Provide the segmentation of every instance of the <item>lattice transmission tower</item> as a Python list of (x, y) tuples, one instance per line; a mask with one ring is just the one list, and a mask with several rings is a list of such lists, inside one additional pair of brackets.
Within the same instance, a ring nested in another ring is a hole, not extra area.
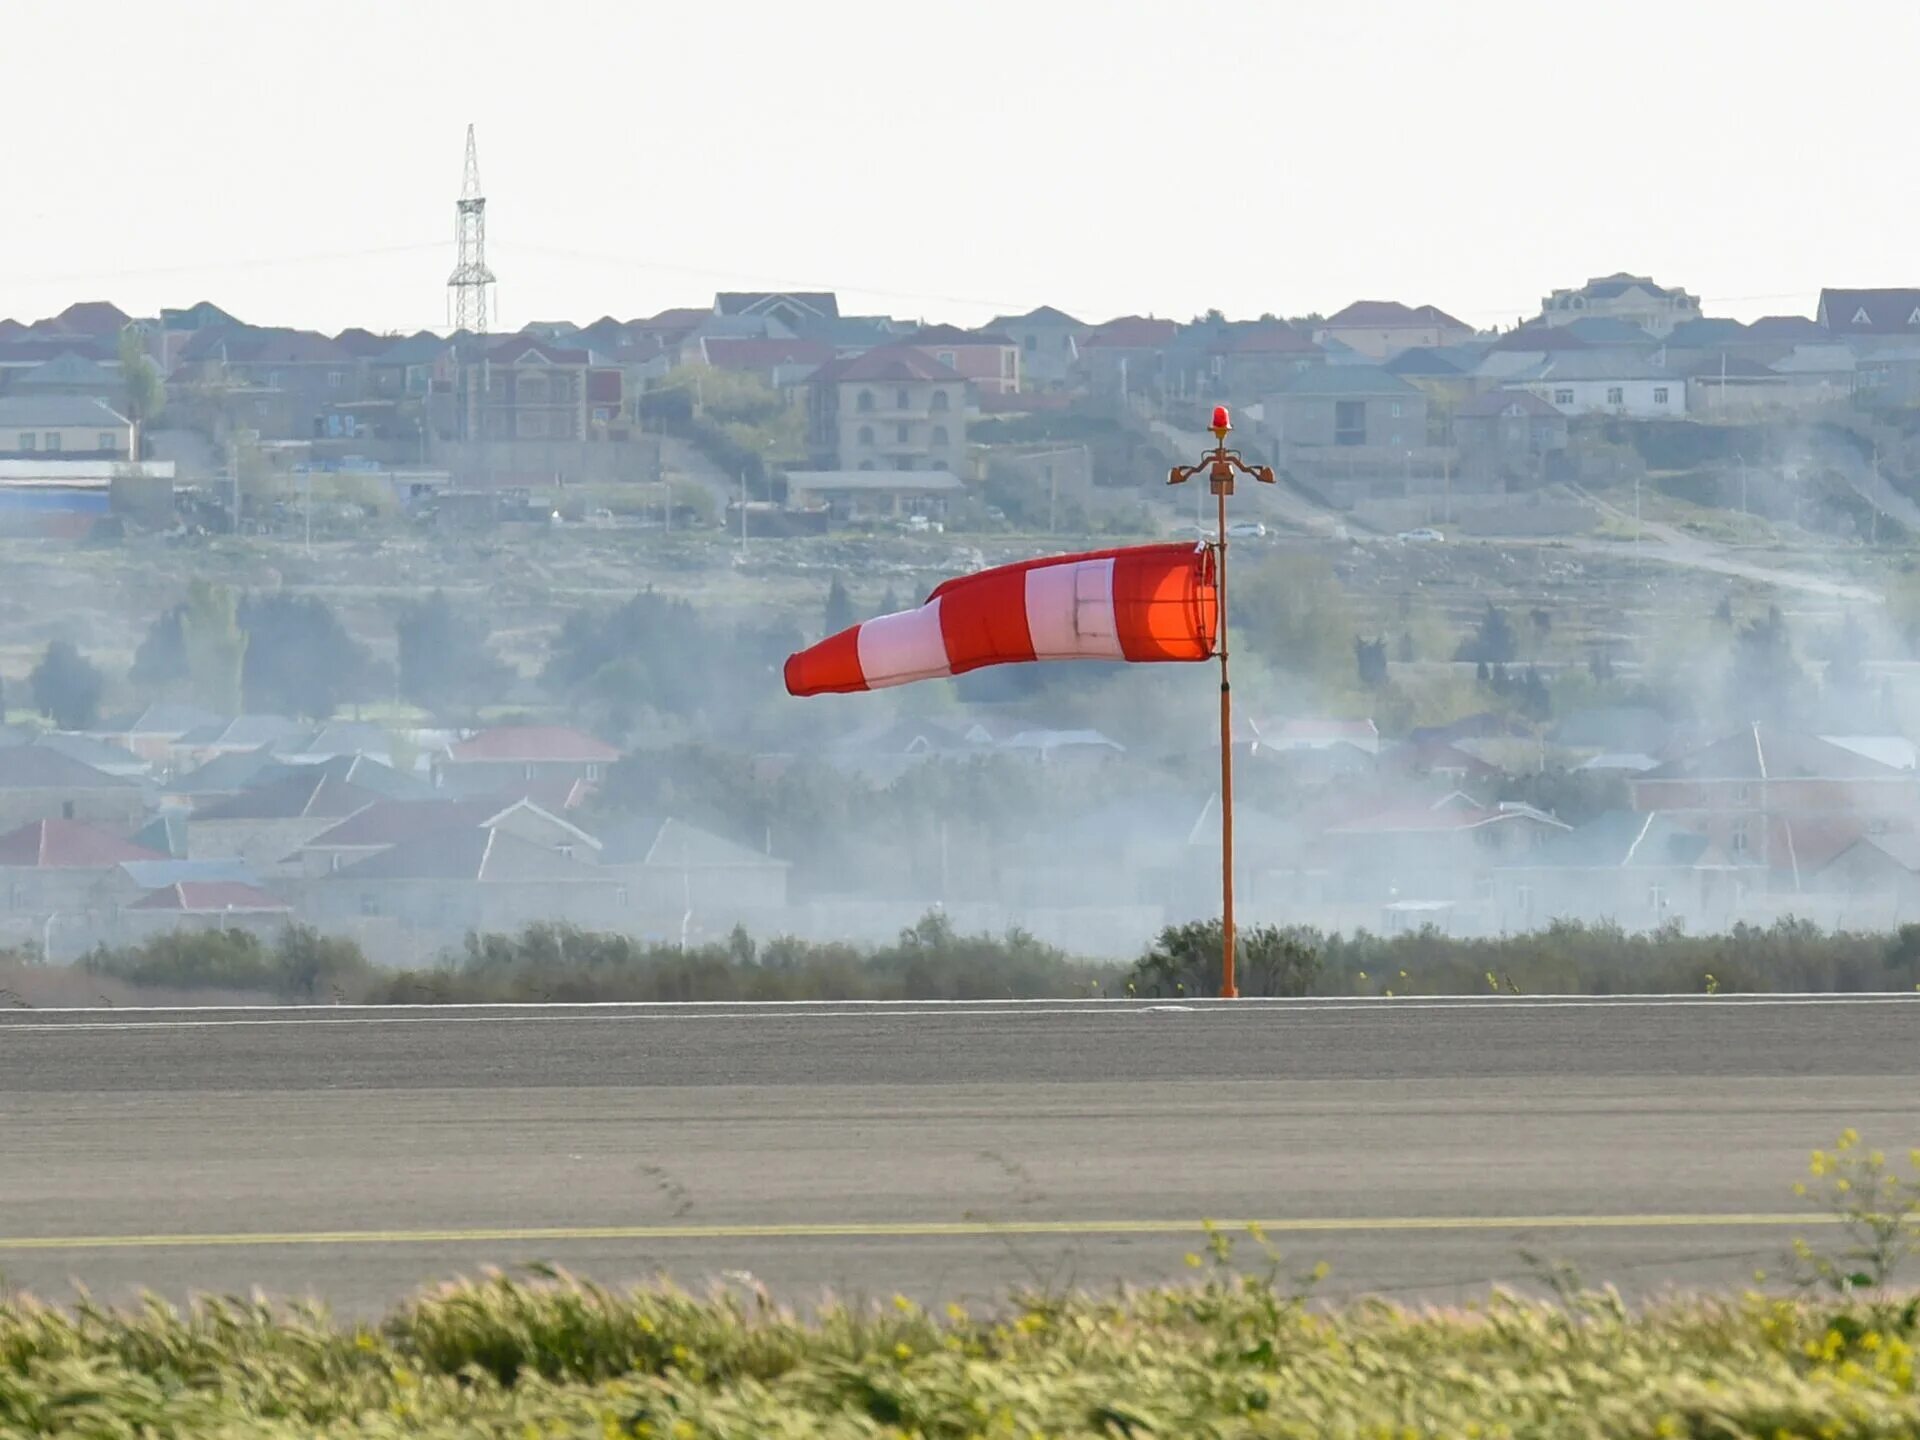
[(449, 290), (449, 320), (455, 329), (487, 334), (489, 317), (489, 288), (497, 280), (485, 261), (485, 199), (481, 192), (474, 127), (471, 123), (467, 128), (462, 194), (456, 203), (457, 264), (447, 282)]

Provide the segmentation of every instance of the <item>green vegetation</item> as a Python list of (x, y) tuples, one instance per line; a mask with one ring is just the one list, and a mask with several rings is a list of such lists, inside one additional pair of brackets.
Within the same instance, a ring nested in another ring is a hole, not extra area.
[[(353, 941), (294, 926), (272, 942), (243, 931), (180, 932), (121, 949), (98, 948), (78, 962), (78, 973), (120, 981), (146, 992), (231, 992), (299, 1002), (407, 1003), (1148, 997), (1212, 995), (1219, 982), (1219, 922), (1197, 922), (1165, 928), (1132, 966), (1081, 960), (1016, 930), (1001, 936), (962, 933), (935, 911), (885, 945), (867, 946), (779, 937), (758, 941), (739, 928), (723, 941), (683, 946), (542, 923), (515, 934), (474, 935), (432, 968), (396, 971), (372, 964)], [(1612, 926), (1559, 922), (1540, 932), (1495, 939), (1460, 939), (1427, 930), (1393, 936), (1339, 935), (1246, 924), (1239, 932), (1238, 967), (1242, 992), (1251, 996), (1851, 992), (1920, 988), (1920, 925), (1886, 935), (1831, 932), (1789, 919), (1769, 927), (1737, 926), (1726, 934), (1690, 936), (1673, 929), (1631, 935)], [(10, 974), (32, 1003), (35, 978), (71, 973), (29, 965)]]
[(98, 668), (85, 658), (71, 641), (57, 638), (49, 644), (28, 678), (35, 708), (63, 729), (85, 729), (97, 718), (105, 680)]
[(1116, 1294), (1018, 1294), (986, 1316), (952, 1305), (934, 1314), (902, 1295), (883, 1307), (828, 1304), (808, 1316), (780, 1307), (748, 1276), (699, 1299), (665, 1285), (617, 1293), (549, 1269), (527, 1283), (496, 1275), (430, 1290), (375, 1325), (342, 1325), (314, 1306), (278, 1311), (262, 1300), (208, 1299), (183, 1314), (156, 1299), (129, 1313), (84, 1300), (69, 1311), (22, 1298), (0, 1304), (0, 1434), (91, 1436), (608, 1436), (743, 1440), (747, 1437), (923, 1437), (928, 1440), (1190, 1437), (1548, 1437), (1665, 1440), (1669, 1437), (1896, 1437), (1920, 1430), (1914, 1379), (1915, 1310), (1848, 1292), (1822, 1298), (1764, 1295), (1667, 1301), (1635, 1311), (1610, 1292), (1569, 1292), (1551, 1304), (1500, 1294), (1462, 1308), (1414, 1310), (1377, 1302), (1315, 1308), (1256, 1229), (1257, 1262), (1243, 1266), (1233, 1233), (1215, 1228), (1189, 1263), (1205, 1273), (1196, 1284)]

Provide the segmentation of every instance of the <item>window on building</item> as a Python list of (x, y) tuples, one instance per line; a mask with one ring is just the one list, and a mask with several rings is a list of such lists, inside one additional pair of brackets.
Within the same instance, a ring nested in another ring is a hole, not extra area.
[(114, 451), (117, 447), (116, 435), (112, 432), (99, 432), (98, 441), (98, 449), (107, 452)]
[(1731, 834), (1731, 849), (1734, 854), (1744, 854), (1748, 851), (1749, 839), (1748, 825), (1744, 822), (1740, 822), (1733, 827)]
[(1665, 909), (1666, 899), (1663, 888), (1657, 885), (1649, 887), (1648, 895), (1649, 907), (1657, 915)]
[(359, 898), (359, 905), (360, 913), (364, 916), (373, 916), (379, 914), (379, 907), (376, 895), (370, 891), (361, 891)]
[(871, 391), (863, 390), (857, 396), (856, 408), (860, 411), (867, 412), (874, 410), (874, 397)]
[(1366, 443), (1366, 408), (1364, 400), (1341, 400), (1334, 403), (1334, 444), (1340, 446), (1358, 446)]
[(903, 422), (896, 425), (896, 442), (900, 444), (906, 444), (910, 442), (910, 426)]
[(868, 446), (874, 444), (874, 433), (872, 427), (864, 425), (858, 428), (857, 438), (859, 445)]
[(22, 432), (19, 437), (18, 449), (24, 452), (34, 452), (37, 448), (37, 435), (33, 432)]
[(940, 425), (935, 425), (932, 430), (932, 444), (937, 447), (946, 447), (950, 442), (947, 427)]
[(896, 408), (900, 410), (906, 410), (911, 408), (910, 392), (905, 388), (900, 388), (897, 392), (897, 401)]
[(930, 404), (930, 410), (937, 412), (947, 412), (950, 407), (950, 398), (946, 390), (936, 390), (931, 397)]
[(62, 441), (61, 434), (57, 431), (50, 431), (45, 433), (44, 442), (44, 449), (49, 452), (58, 452), (62, 450)]
[(1557, 388), (1554, 392), (1554, 403), (1558, 406), (1571, 406), (1574, 402), (1574, 391), (1569, 388)]
[(875, 463), (870, 459), (866, 460), (862, 460), (858, 465), (858, 469), (865, 471), (871, 471), (875, 469)]
[(1669, 391), (1668, 387), (1656, 387), (1653, 392), (1653, 402), (1658, 405), (1664, 405), (1668, 403)]
[(940, 362), (950, 367), (954, 367), (956, 362), (954, 352), (950, 351), (937, 352)]
[(73, 820), (76, 818), (75, 811), (75, 802), (70, 800), (62, 801), (62, 818), (68, 820)]
[(1390, 409), (1391, 418), (1402, 418), (1402, 406), (1400, 402), (1392, 402)]
[(1623, 387), (1609, 387), (1607, 391), (1607, 404), (1616, 406), (1624, 404), (1624, 392)]
[(343, 385), (345, 377), (343, 372), (336, 370), (327, 372), (328, 387), (337, 389)]

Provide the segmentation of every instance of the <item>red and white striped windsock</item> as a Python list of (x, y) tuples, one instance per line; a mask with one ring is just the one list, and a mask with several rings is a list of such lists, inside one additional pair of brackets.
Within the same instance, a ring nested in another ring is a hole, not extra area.
[(920, 608), (867, 620), (789, 657), (784, 668), (787, 690), (795, 696), (856, 692), (962, 673), (993, 664), (1072, 659), (1099, 659), (1134, 662), (1199, 661), (1213, 656), (1218, 612), (1213, 555), (1206, 546), (1176, 543), (1039, 559), (955, 578), (938, 586)]

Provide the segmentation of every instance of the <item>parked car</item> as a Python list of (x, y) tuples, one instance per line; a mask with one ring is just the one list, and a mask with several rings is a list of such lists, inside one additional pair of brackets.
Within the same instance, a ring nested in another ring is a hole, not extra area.
[(1442, 543), (1445, 538), (1441, 532), (1433, 528), (1421, 527), (1401, 532), (1396, 538), (1403, 543)]
[(1256, 521), (1241, 521), (1229, 524), (1227, 532), (1230, 538), (1263, 538), (1269, 533), (1264, 523)]

